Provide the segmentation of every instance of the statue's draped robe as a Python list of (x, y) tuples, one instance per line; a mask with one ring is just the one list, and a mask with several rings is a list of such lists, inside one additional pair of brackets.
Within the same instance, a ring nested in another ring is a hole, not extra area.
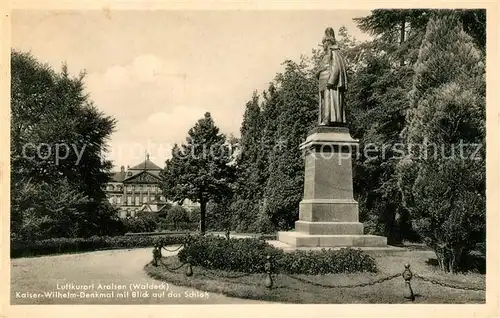
[(334, 48), (330, 54), (325, 54), (321, 62), (320, 66), (323, 70), (319, 74), (320, 110), (320, 124), (341, 123), (345, 123), (344, 95), (347, 88), (347, 77), (345, 61), (339, 52), (338, 48)]

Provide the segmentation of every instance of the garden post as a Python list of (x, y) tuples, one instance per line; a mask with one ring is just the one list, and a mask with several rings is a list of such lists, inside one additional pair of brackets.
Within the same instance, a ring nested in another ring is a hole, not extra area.
[(189, 255), (187, 258), (187, 267), (185, 275), (188, 277), (190, 277), (194, 274), (193, 273), (191, 262), (191, 258)]
[(271, 257), (272, 256), (268, 255), (266, 257), (265, 269), (264, 267), (266, 274), (265, 282), (264, 283), (266, 288), (272, 288), (273, 286), (273, 281), (271, 275), (272, 270)]
[(414, 301), (415, 297), (413, 291), (411, 287), (411, 282), (410, 282), (413, 276), (413, 275), (410, 269), (410, 265), (409, 264), (405, 264), (405, 269), (402, 275), (405, 281), (404, 294), (403, 292), (404, 298), (409, 300)]
[(161, 253), (160, 250), (159, 250), (157, 245), (155, 245), (153, 249), (153, 261), (152, 263), (154, 267), (158, 266), (158, 261), (161, 256), (160, 257)]

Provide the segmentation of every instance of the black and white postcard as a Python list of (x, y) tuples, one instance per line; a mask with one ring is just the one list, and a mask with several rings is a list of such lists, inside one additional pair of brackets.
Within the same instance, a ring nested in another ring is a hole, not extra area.
[(1, 317), (107, 316), (111, 317), (257, 316), (288, 317), (359, 316), (419, 316), (496, 317), (498, 312), (498, 127), (498, 5), (491, 2), (471, 4), (402, 4), (392, 7), (383, 4), (247, 2), (62, 2), (11, 4), (2, 15), (2, 57), (3, 135), (0, 182), (2, 186), (3, 272), (6, 285)]

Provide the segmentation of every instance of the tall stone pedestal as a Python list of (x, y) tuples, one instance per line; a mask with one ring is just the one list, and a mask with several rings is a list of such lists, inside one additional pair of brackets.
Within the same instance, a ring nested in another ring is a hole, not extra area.
[(363, 235), (363, 224), (358, 221), (358, 204), (353, 197), (352, 157), (358, 146), (358, 141), (351, 137), (347, 128), (341, 127), (331, 127), (319, 126), (311, 131), (306, 140), (300, 147), (304, 151), (305, 163), (304, 195), (299, 208), (299, 219), (295, 224), (295, 231), (283, 232), (278, 232), (278, 240), (294, 247), (387, 247), (387, 238), (373, 235)]

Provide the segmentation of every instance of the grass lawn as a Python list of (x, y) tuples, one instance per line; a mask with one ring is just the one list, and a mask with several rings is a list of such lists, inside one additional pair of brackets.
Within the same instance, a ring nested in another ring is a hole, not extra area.
[[(163, 266), (155, 267), (147, 263), (144, 270), (153, 278), (166, 281), (179, 286), (187, 286), (209, 292), (215, 292), (233, 297), (290, 303), (413, 303), (404, 299), (403, 294), (405, 285), (404, 279), (400, 276), (388, 281), (370, 286), (351, 288), (330, 288), (302, 282), (283, 274), (273, 275), (274, 287), (268, 290), (264, 285), (265, 274), (256, 274), (240, 277), (245, 273), (235, 273), (205, 269), (200, 267), (193, 267), (194, 274), (190, 277), (185, 276), (185, 267), (175, 271), (166, 270)], [(369, 282), (394, 274), (401, 273), (404, 269), (404, 264), (409, 263), (413, 273), (444, 283), (467, 287), (484, 288), (485, 284), (485, 275), (475, 273), (461, 274), (449, 274), (440, 272), (434, 267), (428, 264), (429, 259), (434, 257), (434, 253), (424, 250), (407, 250), (396, 255), (382, 256), (375, 256), (380, 273), (334, 274), (317, 276), (307, 275), (301, 275), (293, 276), (324, 285), (350, 285)], [(416, 296), (415, 303), (485, 303), (485, 291), (471, 291), (448, 288), (413, 278), (410, 284)], [(161, 259), (170, 268), (175, 268), (180, 264), (176, 256), (172, 256)]]

